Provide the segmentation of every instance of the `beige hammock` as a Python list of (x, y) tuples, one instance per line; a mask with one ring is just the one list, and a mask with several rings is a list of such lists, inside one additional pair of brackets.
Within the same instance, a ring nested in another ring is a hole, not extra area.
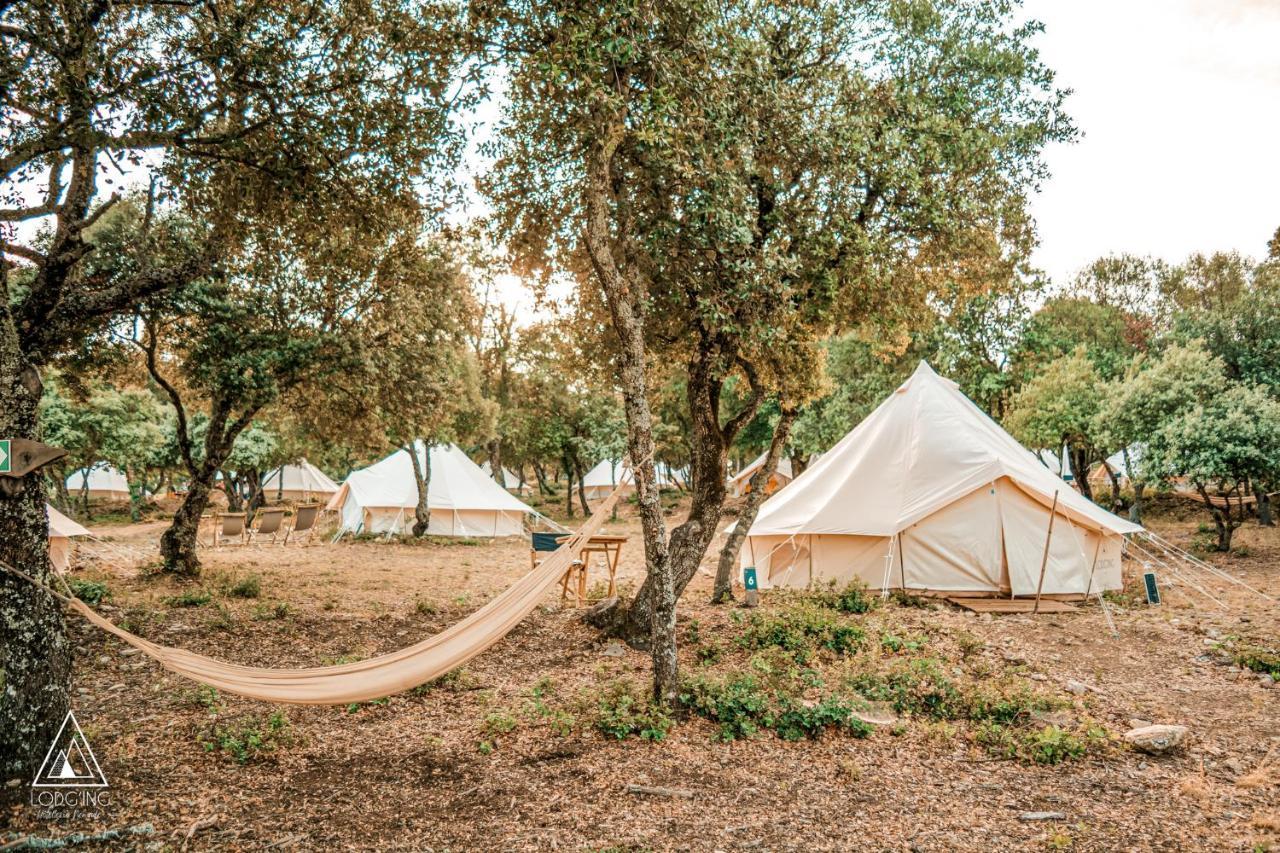
[(355, 663), (302, 669), (275, 669), (234, 665), (194, 653), (153, 643), (117, 627), (78, 599), (52, 592), (91, 622), (153, 658), (169, 671), (224, 691), (251, 698), (280, 703), (328, 705), (368, 701), (394, 694), (426, 683), (454, 669), (488, 649), (524, 619), (573, 564), (591, 536), (599, 531), (619, 497), (620, 486), (609, 495), (582, 527), (544, 561), (487, 604), (444, 631), (410, 647)]

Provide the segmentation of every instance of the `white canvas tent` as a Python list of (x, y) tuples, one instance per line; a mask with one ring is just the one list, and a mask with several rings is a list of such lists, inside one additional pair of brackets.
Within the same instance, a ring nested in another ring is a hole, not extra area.
[[(527, 484), (522, 484), (519, 476), (503, 465), (503, 485), (509, 491), (514, 492), (519, 494), (527, 491)], [(479, 465), (483, 473), (492, 479), (492, 468), (489, 461), (487, 460)]]
[(80, 495), (87, 476), (88, 484), (88, 498), (92, 500), (129, 500), (129, 488), (125, 475), (104, 462), (99, 462), (89, 468), (76, 471), (66, 479), (66, 487), (69, 493), (74, 496)]
[(803, 586), (860, 579), (875, 589), (890, 588), (965, 594), (1035, 595), (1054, 493), (1059, 501), (1043, 588), (1044, 594), (1072, 596), (1120, 587), (1123, 535), (1143, 529), (1085, 500), (973, 404), (956, 387), (922, 362), (913, 375), (847, 436), (783, 490), (764, 503), (740, 556), (741, 565), (756, 565), (760, 586)]
[(46, 504), (49, 526), (49, 556), (55, 570), (64, 573), (69, 570), (72, 544), (70, 538), (91, 535), (89, 530), (60, 512), (51, 505)]
[(285, 465), (268, 474), (263, 483), (263, 495), (267, 500), (312, 501), (328, 501), (338, 491), (339, 486), (319, 469), (303, 458), (296, 464)]
[[(764, 465), (767, 455), (767, 451), (746, 465), (736, 474), (727, 481), (728, 487), (731, 495), (737, 497), (746, 494), (750, 491), (750, 481), (756, 472)], [(783, 456), (779, 459), (774, 473), (766, 487), (766, 494), (771, 494), (792, 481), (793, 477), (793, 469), (790, 457)]]
[(1094, 467), (1090, 474), (1090, 483), (1096, 486), (1110, 486), (1110, 478), (1106, 469), (1107, 465), (1117, 474), (1121, 487), (1127, 486), (1132, 480), (1135, 471), (1141, 460), (1144, 447), (1140, 444), (1133, 444), (1128, 447), (1129, 464), (1125, 465), (1125, 451), (1119, 451), (1106, 458), (1106, 465), (1099, 464)]
[[(625, 471), (623, 462), (618, 460), (603, 459), (583, 476), (583, 485), (587, 498), (593, 500), (606, 498), (617, 484), (622, 483), (624, 487), (621, 493), (624, 496), (634, 491), (633, 479), (629, 470)], [(659, 488), (681, 485), (685, 472), (673, 470), (670, 466), (660, 463), (655, 466)]]
[[(524, 532), (524, 515), (537, 513), (513, 496), (490, 478), (455, 445), (432, 446), (430, 453), (431, 473), (427, 500), (431, 511), (428, 533), (432, 535), (484, 537), (520, 535)], [(374, 465), (352, 472), (328, 504), (328, 509), (340, 511), (340, 531), (358, 533), (406, 533), (412, 528), (417, 497), (412, 460), (403, 448)], [(420, 460), (424, 460), (423, 447), (420, 442), (415, 449)]]

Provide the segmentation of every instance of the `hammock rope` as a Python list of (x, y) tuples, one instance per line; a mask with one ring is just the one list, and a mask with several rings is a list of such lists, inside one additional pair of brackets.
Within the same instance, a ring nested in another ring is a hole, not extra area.
[(237, 665), (177, 648), (159, 645), (122, 629), (73, 596), (66, 595), (7, 564), (1, 563), (8, 571), (35, 584), (62, 601), (94, 625), (144, 653), (171, 672), (233, 694), (275, 703), (331, 705), (370, 701), (422, 685), (458, 667), (490, 648), (522, 621), (577, 560), (590, 538), (599, 532), (621, 494), (618, 486), (572, 536), (544, 561), (482, 607), (445, 630), (414, 645), (379, 656), (347, 664), (297, 669), (266, 668)]

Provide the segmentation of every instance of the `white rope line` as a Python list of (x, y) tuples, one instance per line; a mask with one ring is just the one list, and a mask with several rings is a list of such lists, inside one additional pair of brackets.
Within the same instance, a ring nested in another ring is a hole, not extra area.
[(1211, 600), (1224, 610), (1229, 609), (1224, 603), (1190, 578), (1179, 571), (1172, 563), (1149, 551), (1135, 542), (1134, 546), (1158, 565), (1168, 571), (1181, 581)]
[(885, 570), (882, 582), (881, 596), (882, 600), (889, 598), (889, 582), (892, 566), (893, 557), (896, 552), (897, 535), (889, 536), (889, 546), (885, 558)]
[(1277, 599), (1232, 576), (1223, 570), (1205, 561), (1200, 559), (1146, 529), (1141, 532), (1146, 540), (1168, 554), (1175, 555), (1194, 566), (1210, 573), (1224, 580), (1239, 586), (1275, 603)]

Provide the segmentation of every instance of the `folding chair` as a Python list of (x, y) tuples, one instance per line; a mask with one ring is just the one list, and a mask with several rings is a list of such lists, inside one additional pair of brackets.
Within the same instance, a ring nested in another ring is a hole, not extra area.
[[(561, 542), (568, 534), (557, 533), (533, 532), (531, 536), (531, 568), (534, 568), (543, 561), (538, 555), (554, 552), (560, 547)], [(573, 562), (561, 580), (562, 592), (562, 600), (569, 597), (569, 586), (576, 576), (585, 573), (586, 564), (579, 558)], [(582, 585), (580, 576), (576, 586)], [(575, 602), (579, 597), (575, 596)]]
[(255, 544), (259, 537), (270, 536), (272, 545), (275, 543), (277, 535), (282, 528), (286, 510), (282, 508), (265, 508), (258, 510), (253, 525), (248, 531), (248, 541)]
[(318, 503), (313, 504), (305, 504), (297, 506), (293, 520), (284, 537), (283, 545), (287, 546), (291, 538), (298, 539), (303, 544), (308, 544), (313, 537), (323, 506)]
[(216, 512), (213, 516), (213, 547), (217, 548), (223, 544), (244, 544), (248, 541), (246, 533), (246, 514), (242, 512), (236, 513), (222, 513)]

